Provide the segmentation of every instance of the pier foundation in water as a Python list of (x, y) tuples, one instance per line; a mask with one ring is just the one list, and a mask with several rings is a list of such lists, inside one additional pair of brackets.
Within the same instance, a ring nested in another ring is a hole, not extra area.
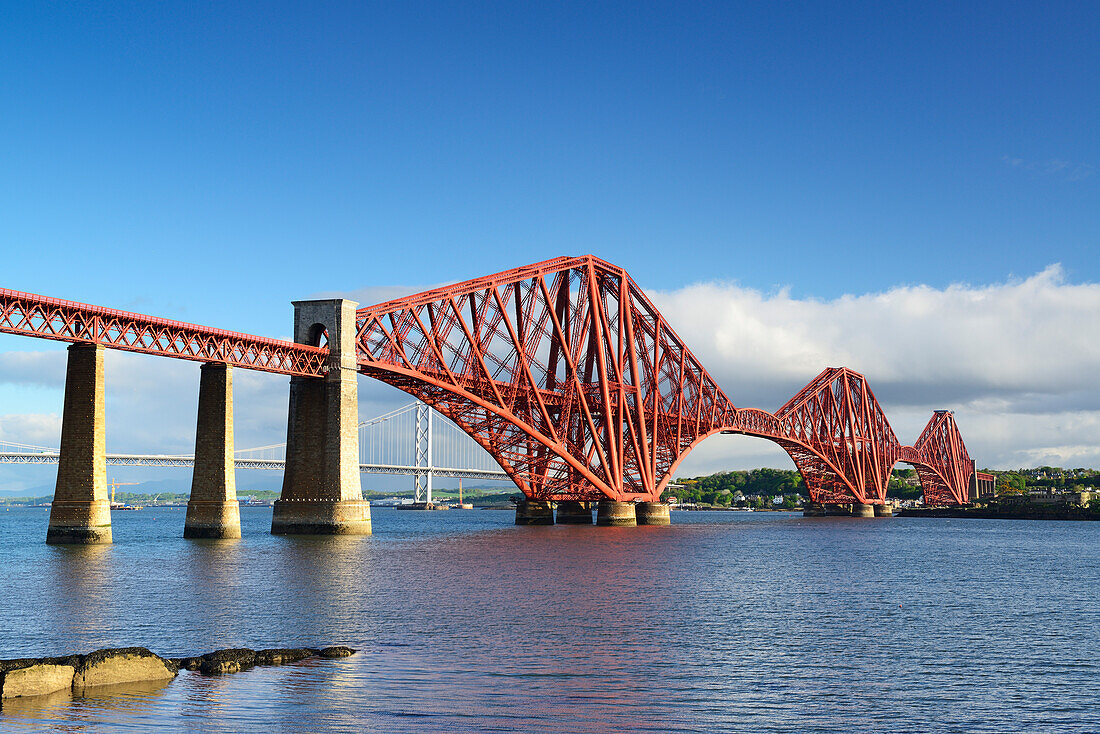
[(69, 347), (64, 398), (60, 454), (54, 498), (51, 507), (46, 543), (57, 544), (92, 544), (112, 542), (111, 519), (106, 484), (104, 374), (104, 348), (98, 345), (77, 343)]
[(557, 524), (580, 524), (591, 525), (593, 521), (592, 505), (590, 502), (572, 501), (561, 501), (557, 502), (556, 519)]
[(826, 515), (826, 508), (820, 503), (815, 502), (808, 500), (803, 503), (803, 517), (822, 517)]
[(228, 539), (241, 537), (239, 505), (235, 490), (232, 368), (223, 363), (208, 363), (201, 366), (193, 479), (190, 498), (187, 507), (184, 529), (184, 538), (203, 538)]
[(274, 503), (271, 533), (276, 534), (371, 534), (370, 503), (362, 499), (359, 465), (355, 302), (341, 299), (295, 302), (295, 342), (318, 345), (326, 338), (329, 352), (325, 377), (291, 377), (286, 460), (281, 498)]
[(635, 507), (636, 521), (637, 525), (670, 525), (670, 506), (661, 502), (638, 502)]
[(605, 499), (599, 501), (597, 508), (597, 519), (596, 524), (600, 526), (623, 527), (633, 527), (637, 525), (637, 517), (634, 503)]
[(860, 503), (856, 502), (851, 505), (851, 513), (853, 517), (859, 517), (868, 518), (876, 516), (874, 506), (870, 504)]
[(527, 499), (516, 505), (515, 525), (551, 525), (555, 524), (553, 505), (548, 501)]

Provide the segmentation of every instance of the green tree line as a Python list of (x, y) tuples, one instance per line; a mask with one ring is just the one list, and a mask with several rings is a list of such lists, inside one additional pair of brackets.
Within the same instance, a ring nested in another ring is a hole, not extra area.
[[(680, 503), (692, 503), (722, 506), (730, 506), (739, 491), (742, 495), (769, 499), (778, 495), (792, 495), (791, 505), (795, 502), (793, 496), (808, 496), (801, 475), (795, 470), (761, 469), (722, 472), (700, 477), (677, 479), (675, 483), (679, 486), (665, 492), (663, 498), (675, 497)], [(748, 502), (744, 504), (765, 504), (762, 502)]]

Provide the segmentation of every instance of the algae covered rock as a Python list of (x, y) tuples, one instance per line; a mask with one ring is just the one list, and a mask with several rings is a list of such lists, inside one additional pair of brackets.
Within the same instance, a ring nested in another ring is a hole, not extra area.
[(202, 657), (194, 656), (192, 657), (185, 657), (173, 659), (179, 669), (183, 670), (196, 671), (200, 669)]
[(255, 653), (255, 664), (267, 666), (274, 665), (281, 665), (300, 661), (312, 657), (317, 654), (314, 650), (306, 648), (298, 648), (280, 649), (268, 649), (260, 650)]
[(178, 672), (178, 666), (173, 662), (161, 657), (142, 647), (97, 650), (83, 657), (76, 667), (72, 683), (75, 692), (84, 688), (133, 682), (162, 680), (174, 678)]
[(349, 647), (343, 646), (332, 646), (319, 649), (318, 654), (324, 658), (344, 658), (352, 655), (357, 651)]
[(256, 663), (256, 654), (253, 650), (241, 648), (219, 650), (202, 656), (198, 671), (208, 675), (219, 675), (239, 672), (253, 667)]
[(175, 677), (180, 669), (195, 670), (208, 675), (217, 675), (235, 673), (260, 665), (280, 665), (297, 662), (315, 656), (326, 658), (344, 658), (356, 653), (354, 649), (344, 646), (331, 646), (320, 649), (308, 648), (276, 648), (257, 651), (243, 648), (223, 649), (199, 657), (163, 658), (142, 647), (103, 649), (86, 655), (0, 660), (0, 697), (10, 699), (45, 695), (62, 691), (70, 691), (78, 695), (85, 695), (85, 690), (131, 683), (166, 681)]

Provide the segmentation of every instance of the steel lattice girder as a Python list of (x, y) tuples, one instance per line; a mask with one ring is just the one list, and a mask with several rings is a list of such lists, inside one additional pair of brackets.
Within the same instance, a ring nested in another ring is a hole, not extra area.
[(324, 373), (327, 349), (228, 331), (9, 290), (0, 289), (0, 333), (11, 333), (68, 342), (98, 344), (111, 348), (205, 362), (220, 362), (247, 369), (299, 376), (317, 376)]
[(555, 259), (361, 309), (357, 313), (359, 371), (409, 392), (446, 415), (489, 452), (528, 497), (547, 499), (657, 499), (679, 463), (696, 443), (717, 432), (743, 433), (775, 440), (792, 456), (816, 502), (883, 502), (890, 472), (902, 449), (863, 376), (843, 368), (826, 370), (776, 413), (736, 408), (625, 271), (591, 256)]
[[(890, 470), (896, 460), (899, 443), (878, 402), (863, 376), (845, 368), (828, 368), (776, 412), (782, 437), (800, 442), (796, 449), (785, 447), (803, 474), (812, 498), (819, 502), (840, 502), (856, 500), (863, 503), (880, 503), (884, 501)], [(809, 456), (801, 446), (810, 447)]]
[[(891, 468), (899, 459), (916, 465), (928, 503), (966, 503), (973, 466), (950, 412), (937, 412), (915, 446), (901, 446), (863, 376), (845, 368), (826, 369), (776, 413), (735, 407), (625, 270), (590, 256), (550, 260), (358, 310), (357, 353), (360, 371), (409, 392), (442, 412), (493, 456), (526, 496), (549, 499), (658, 499), (681, 460), (700, 441), (719, 431), (765, 437), (783, 446), (799, 468), (813, 501), (883, 503)], [(292, 375), (324, 375), (328, 350), (0, 289), (0, 332), (77, 342)]]
[(966, 504), (969, 500), (970, 484), (976, 465), (969, 455), (951, 411), (936, 411), (914, 445), (917, 460), (912, 462), (918, 471), (925, 497), (925, 503), (935, 505)]
[(735, 408), (628, 275), (621, 269), (590, 256), (554, 260), (359, 310), (358, 318), (360, 371), (402, 388), (435, 407), (475, 438), (501, 465), (527, 495), (540, 498), (615, 499), (654, 498), (664, 486), (675, 463), (700, 433), (734, 421)]

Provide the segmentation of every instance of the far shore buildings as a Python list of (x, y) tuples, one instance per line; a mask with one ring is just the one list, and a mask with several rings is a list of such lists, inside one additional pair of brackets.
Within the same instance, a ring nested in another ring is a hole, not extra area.
[(1027, 497), (1029, 501), (1038, 504), (1061, 504), (1085, 506), (1099, 494), (1091, 491), (1058, 490), (1044, 487), (1030, 490)]

